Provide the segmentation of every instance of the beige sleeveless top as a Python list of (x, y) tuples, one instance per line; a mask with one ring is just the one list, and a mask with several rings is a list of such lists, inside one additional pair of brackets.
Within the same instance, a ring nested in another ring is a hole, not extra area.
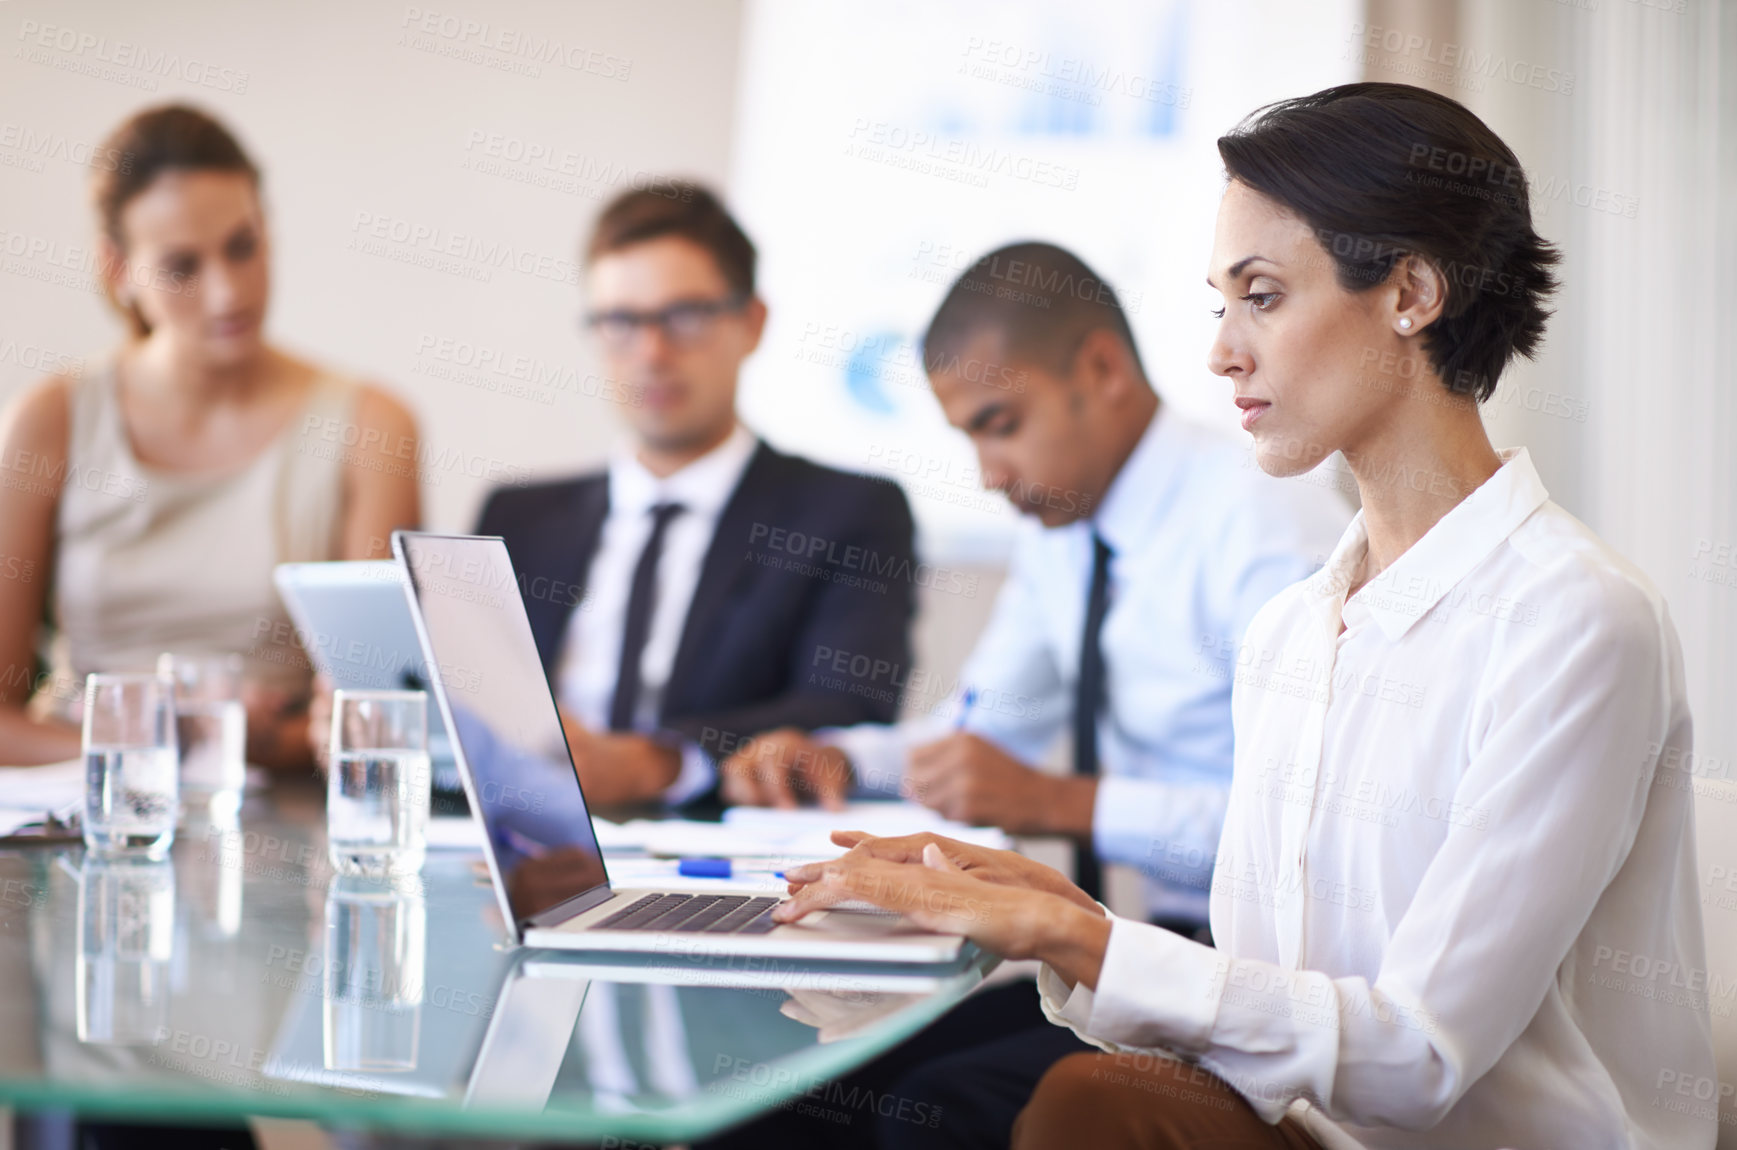
[(331, 560), (339, 556), (342, 446), (327, 439), (331, 428), (352, 423), (356, 386), (327, 375), (318, 376), (303, 410), (274, 441), (243, 467), (218, 475), (166, 472), (144, 465), (132, 451), (120, 410), (112, 363), (71, 387), (68, 465), (59, 500), (51, 604), (53, 636), (47, 655), (51, 673), (34, 700), (38, 711), (67, 714), (90, 671), (149, 669), (161, 653), (243, 653), (250, 679), (293, 691), (304, 689), (309, 674), (274, 585), (272, 570), (279, 562)]

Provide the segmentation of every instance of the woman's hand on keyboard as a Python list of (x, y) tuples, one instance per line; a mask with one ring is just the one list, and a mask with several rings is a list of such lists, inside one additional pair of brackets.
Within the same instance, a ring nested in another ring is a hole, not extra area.
[[(970, 844), (928, 832), (898, 837), (877, 837), (861, 831), (835, 831), (831, 836), (833, 842), (852, 851), (889, 862), (922, 863), (925, 849), (933, 844), (953, 866), (971, 877), (988, 882), (1043, 891), (1063, 897), (1097, 913), (1102, 913), (1099, 905), (1057, 870), (1013, 851), (1001, 850)], [(804, 868), (795, 868), (788, 873), (792, 880)]]
[[(898, 912), (922, 928), (966, 936), (988, 950), (1012, 959), (1037, 958), (1053, 964), (1071, 982), (1082, 978), (1094, 986), (1108, 939), (1110, 924), (1101, 907), (1081, 894), (1079, 898), (1031, 885), (1039, 876), (1027, 859), (998, 857), (1010, 852), (985, 851), (968, 860), (971, 869), (961, 869), (950, 852), (980, 851), (938, 836), (913, 836), (905, 840), (872, 840), (865, 836), (844, 857), (828, 862), (808, 864), (786, 871), (792, 897), (771, 913), (775, 922), (796, 922), (809, 913), (858, 900)], [(898, 845), (876, 847), (876, 843), (890, 841)]]

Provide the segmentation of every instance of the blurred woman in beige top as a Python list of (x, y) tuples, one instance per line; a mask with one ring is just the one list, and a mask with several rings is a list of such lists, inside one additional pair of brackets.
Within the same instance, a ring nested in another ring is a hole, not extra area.
[(382, 558), (391, 530), (417, 523), (416, 428), (408, 409), (381, 390), (344, 379), (271, 346), (262, 335), (270, 291), (270, 249), (257, 169), (225, 127), (193, 108), (167, 105), (138, 113), (116, 129), (106, 146), (123, 161), (95, 177), (99, 262), (107, 295), (129, 325), (129, 337), (102, 368), (80, 379), (54, 375), (27, 390), (0, 412), (0, 553), (34, 576), (0, 580), (0, 764), (50, 762), (77, 756), (80, 735), (74, 722), (86, 672), (150, 667), (160, 652), (242, 652), (247, 662), (248, 761), (285, 769), (310, 763), (305, 714), (309, 674), (270, 578), (278, 561)]

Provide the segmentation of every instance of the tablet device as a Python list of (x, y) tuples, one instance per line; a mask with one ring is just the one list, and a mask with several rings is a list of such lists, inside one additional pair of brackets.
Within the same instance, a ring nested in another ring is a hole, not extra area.
[[(394, 561), (287, 562), (274, 568), (274, 580), (293, 623), (297, 639), (313, 663), (337, 688), (429, 690), (429, 675), (407, 603), (400, 570)], [(462, 786), (442, 719), (431, 695), (428, 710), (428, 737), (434, 789), (454, 797), (462, 796)], [(436, 813), (446, 813), (436, 801)], [(448, 670), (462, 675), (463, 668)]]

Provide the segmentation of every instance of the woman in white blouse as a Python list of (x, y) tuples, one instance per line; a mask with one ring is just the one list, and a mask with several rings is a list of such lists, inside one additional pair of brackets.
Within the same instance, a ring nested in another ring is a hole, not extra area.
[(1233, 700), (1236, 768), (1210, 904), (1216, 949), (1107, 913), (1053, 871), (1015, 856), (940, 840), (840, 836), (844, 859), (794, 871), (786, 921), (849, 896), (893, 906), (1010, 957), (1042, 959), (1046, 1010), (1109, 1053), (1070, 1057), (1048, 1073), (1021, 1118), (1015, 1145), (1143, 1146), (1692, 1148), (1714, 1145), (1716, 1087), (1687, 770), (1691, 735), (1678, 642), (1662, 598), (1645, 576), (1549, 499), (1525, 451), (1493, 449), (1477, 412), (1508, 361), (1540, 344), (1557, 255), (1531, 228), (1526, 180), (1511, 150), (1461, 104), (1415, 87), (1357, 83), (1263, 108), (1218, 144), (1228, 172), (1208, 279), (1225, 300), (1209, 366), (1229, 382), (1263, 470), (1294, 476), (1341, 451), (1358, 483), (1363, 508), (1322, 570), (1276, 596), (1249, 625)]

